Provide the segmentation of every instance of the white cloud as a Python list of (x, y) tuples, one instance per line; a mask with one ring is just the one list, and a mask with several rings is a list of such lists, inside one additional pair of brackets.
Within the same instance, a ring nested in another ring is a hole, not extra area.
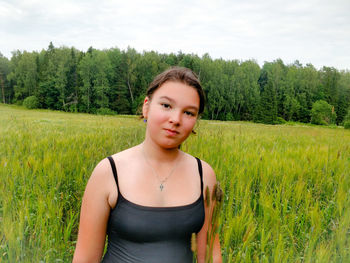
[(0, 36), (1, 34), (0, 51), (8, 57), (14, 49), (39, 50), (47, 47), (51, 40), (56, 45), (74, 46), (84, 51), (90, 46), (102, 49), (116, 46), (123, 49), (130, 45), (138, 50), (154, 50), (167, 53), (180, 51), (201, 55), (207, 52), (214, 58), (235, 59), (245, 59), (255, 58), (260, 63), (281, 58), (288, 64), (297, 59), (304, 64), (310, 62), (319, 68), (324, 65), (350, 69), (350, 15), (350, 2), (346, 0), (311, 0), (307, 1), (297, 0), (290, 2), (274, 0), (244, 0), (193, 1), (127, 0), (102, 0), (84, 1), (54, 0), (50, 1), (34, 0), (0, 1)]

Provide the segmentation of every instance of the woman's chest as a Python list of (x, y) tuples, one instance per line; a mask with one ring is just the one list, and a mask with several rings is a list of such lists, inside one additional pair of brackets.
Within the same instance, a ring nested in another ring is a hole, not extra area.
[(109, 220), (108, 229), (109, 234), (115, 233), (122, 238), (140, 242), (144, 242), (164, 240), (171, 238), (182, 238), (190, 236), (193, 233), (199, 232), (203, 225), (205, 216), (203, 199), (201, 195), (195, 202), (187, 205), (172, 207), (152, 207), (142, 206), (131, 202), (121, 196), (115, 208), (111, 212)]

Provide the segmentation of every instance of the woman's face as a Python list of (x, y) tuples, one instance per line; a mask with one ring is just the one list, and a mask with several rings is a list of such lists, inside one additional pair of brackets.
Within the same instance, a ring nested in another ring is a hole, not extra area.
[(143, 107), (143, 115), (147, 120), (147, 126), (146, 137), (147, 137), (160, 146), (166, 148), (176, 148), (189, 136), (192, 131), (197, 119), (200, 102), (199, 96), (195, 88), (181, 82), (169, 81), (166, 82), (155, 91), (152, 96), (152, 101), (146, 96)]

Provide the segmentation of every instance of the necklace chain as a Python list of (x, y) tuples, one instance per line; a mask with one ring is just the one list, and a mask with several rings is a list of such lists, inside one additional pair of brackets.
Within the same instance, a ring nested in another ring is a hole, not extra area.
[(176, 168), (179, 162), (179, 158), (180, 159), (179, 157), (177, 161), (176, 159), (176, 162), (173, 168), (168, 175), (164, 179), (160, 179), (159, 175), (158, 174), (150, 163), (147, 157), (144, 149), (144, 145), (142, 145), (142, 151), (146, 162), (150, 167), (153, 173), (156, 177), (160, 183), (159, 189), (160, 188), (161, 192), (162, 191), (164, 187), (164, 184), (171, 175), (172, 175)]

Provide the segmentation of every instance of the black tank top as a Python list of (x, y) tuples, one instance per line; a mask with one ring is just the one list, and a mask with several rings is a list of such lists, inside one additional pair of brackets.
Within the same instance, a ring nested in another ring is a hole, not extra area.
[(107, 230), (108, 240), (107, 250), (102, 261), (104, 263), (134, 263), (138, 262), (153, 263), (191, 263), (193, 259), (193, 255), (191, 249), (191, 235), (200, 231), (204, 223), (205, 214), (203, 196), (203, 182), (201, 161), (197, 158), (199, 172), (201, 184), (201, 196), (194, 202), (187, 205), (171, 207), (156, 207), (144, 206), (133, 203), (124, 198), (119, 189), (116, 167), (113, 158), (109, 156), (109, 158), (118, 190), (118, 197), (116, 206), (110, 213)]

